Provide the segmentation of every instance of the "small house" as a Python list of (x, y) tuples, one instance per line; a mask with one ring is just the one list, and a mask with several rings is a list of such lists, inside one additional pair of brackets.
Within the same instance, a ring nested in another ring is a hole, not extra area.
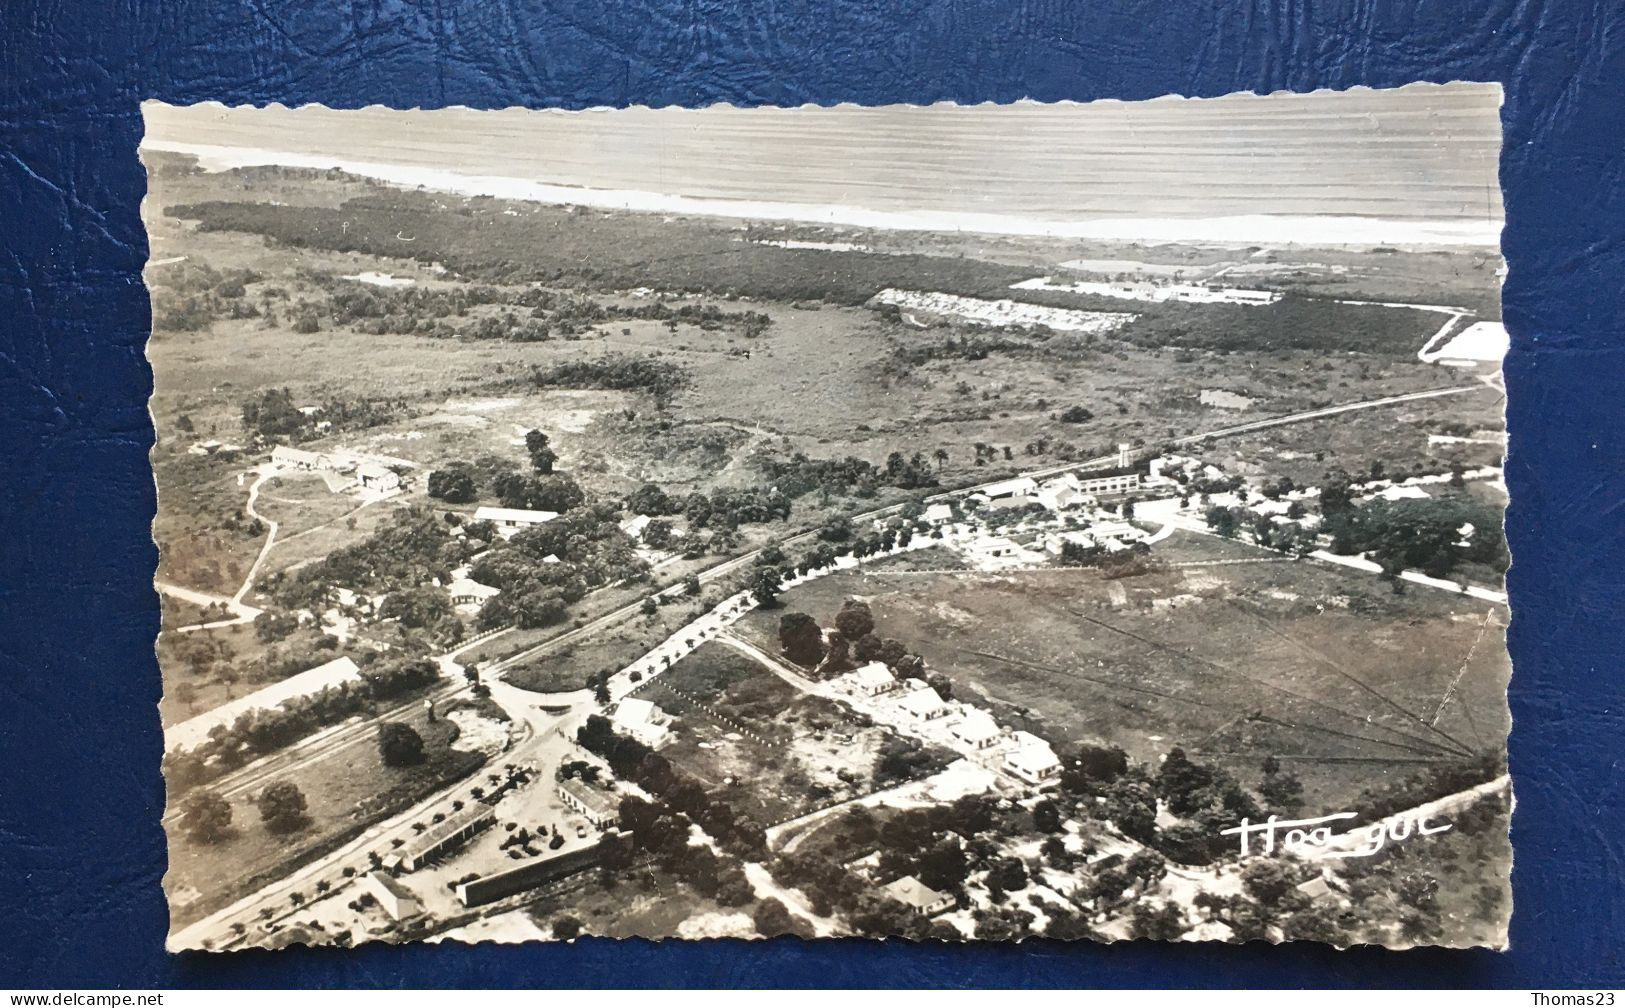
[(882, 695), (895, 689), (898, 684), (890, 669), (882, 662), (871, 662), (852, 672), (852, 681), (858, 692), (871, 697)]
[(1014, 735), (1016, 746), (1005, 756), (1004, 769), (1027, 784), (1037, 786), (1058, 776), (1063, 766), (1048, 742), (1027, 732), (1018, 732)]
[(887, 896), (923, 915), (929, 917), (946, 912), (954, 906), (955, 900), (952, 894), (939, 892), (925, 885), (913, 876), (904, 876), (884, 886), (883, 891)]
[(630, 697), (619, 701), (615, 706), (611, 719), (615, 728), (633, 736), (646, 745), (654, 747), (665, 741), (669, 734), (670, 717), (651, 701)]
[(974, 709), (952, 726), (950, 730), (955, 739), (964, 745), (974, 750), (981, 750), (993, 747), (1002, 736), (1002, 731), (994, 719), (983, 710)]
[(373, 871), (363, 876), (362, 885), (366, 891), (393, 920), (401, 920), (415, 916), (423, 910), (418, 896), (398, 880), (385, 872)]
[(933, 720), (946, 716), (949, 712), (949, 708), (934, 689), (924, 687), (909, 693), (898, 702), (898, 706), (906, 713), (920, 720)]

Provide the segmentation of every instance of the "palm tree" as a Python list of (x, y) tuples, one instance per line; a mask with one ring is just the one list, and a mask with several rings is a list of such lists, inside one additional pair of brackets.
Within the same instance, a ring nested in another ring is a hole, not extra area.
[(949, 457), (949, 452), (944, 448), (940, 447), (935, 450), (934, 455), (939, 471), (943, 468)]

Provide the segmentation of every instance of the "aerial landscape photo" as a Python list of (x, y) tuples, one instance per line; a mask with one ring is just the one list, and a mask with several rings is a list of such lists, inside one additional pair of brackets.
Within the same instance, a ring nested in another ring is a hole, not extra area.
[(1504, 454), (1499, 86), (1463, 83), (1394, 89), (1043, 105), (473, 111), (145, 105), (153, 425), (170, 948), (212, 950), (413, 941), (889, 937), (919, 941), (1152, 940), (1504, 947), (1512, 910)]

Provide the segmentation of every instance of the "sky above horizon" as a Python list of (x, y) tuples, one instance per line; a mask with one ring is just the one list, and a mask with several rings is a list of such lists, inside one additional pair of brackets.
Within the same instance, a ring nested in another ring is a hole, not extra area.
[(1064, 221), (1118, 218), (1202, 218), (1245, 215), (1357, 216), (1399, 221), (1499, 227), (1503, 212), (1498, 183), (1500, 88), (1492, 84), (1451, 84), (1376, 90), (1120, 102), (954, 106), (750, 108), (483, 111), (241, 107), (144, 105), (150, 147), (203, 145), (487, 176), (500, 176), (558, 185), (657, 193), (696, 198), (841, 206), (888, 213), (957, 212)]

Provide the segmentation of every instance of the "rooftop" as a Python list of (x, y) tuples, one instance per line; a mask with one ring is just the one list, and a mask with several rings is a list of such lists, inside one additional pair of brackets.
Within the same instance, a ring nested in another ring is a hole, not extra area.
[(587, 784), (575, 778), (568, 778), (559, 782), (559, 790), (571, 796), (588, 809), (599, 815), (615, 815), (619, 809), (619, 796)]
[(916, 909), (923, 910), (941, 902), (946, 895), (925, 885), (913, 876), (903, 876), (884, 886), (883, 890), (888, 896)]
[(482, 506), (475, 510), (474, 521), (512, 522), (516, 523), (537, 524), (548, 522), (560, 516), (557, 512)]

